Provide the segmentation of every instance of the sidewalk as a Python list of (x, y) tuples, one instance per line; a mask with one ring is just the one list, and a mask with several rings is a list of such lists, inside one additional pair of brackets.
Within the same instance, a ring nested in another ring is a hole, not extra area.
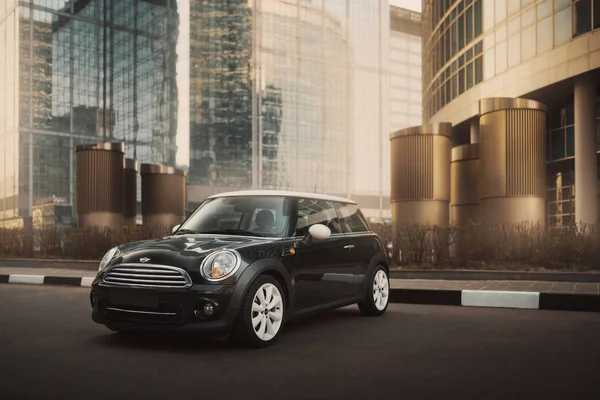
[[(600, 283), (494, 280), (445, 280), (423, 279), (392, 279), (390, 281), (390, 303), (401, 303), (458, 306), (490, 307), (579, 311), (600, 311)], [(0, 283), (38, 284), (89, 287), (96, 275), (95, 271), (74, 269), (10, 267), (0, 267)]]

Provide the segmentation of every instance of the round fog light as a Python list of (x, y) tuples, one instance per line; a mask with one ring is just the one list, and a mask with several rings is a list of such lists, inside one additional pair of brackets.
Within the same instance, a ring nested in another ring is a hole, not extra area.
[(214, 314), (214, 306), (210, 303), (206, 303), (204, 306), (204, 313), (208, 316), (210, 316)]

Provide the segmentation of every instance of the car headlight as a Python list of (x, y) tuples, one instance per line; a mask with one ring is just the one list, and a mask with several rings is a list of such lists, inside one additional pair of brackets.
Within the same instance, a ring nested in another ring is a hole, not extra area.
[(222, 251), (218, 251), (208, 256), (203, 262), (200, 268), (202, 274), (207, 280), (214, 281), (219, 281), (227, 278), (234, 274), (240, 266), (241, 258), (237, 252), (232, 250), (224, 250)]
[(102, 271), (114, 258), (118, 255), (119, 251), (117, 247), (114, 247), (107, 252), (102, 259), (99, 266), (98, 272)]

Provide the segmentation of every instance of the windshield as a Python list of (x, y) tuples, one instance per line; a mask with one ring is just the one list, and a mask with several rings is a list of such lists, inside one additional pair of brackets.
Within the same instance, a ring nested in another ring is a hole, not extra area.
[(242, 235), (262, 236), (267, 237), (285, 237), (290, 236), (290, 213), (292, 202), (290, 198), (274, 196), (239, 196), (237, 197), (224, 197), (211, 199), (202, 204), (179, 229), (175, 234), (194, 233), (208, 233)]

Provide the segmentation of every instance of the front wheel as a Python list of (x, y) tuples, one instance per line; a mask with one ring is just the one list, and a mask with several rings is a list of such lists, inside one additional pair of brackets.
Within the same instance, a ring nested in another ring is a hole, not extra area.
[(365, 301), (357, 304), (362, 314), (370, 316), (379, 316), (385, 313), (389, 300), (389, 279), (386, 271), (383, 266), (379, 265), (374, 270), (369, 284)]
[(273, 343), (281, 330), (284, 318), (285, 306), (284, 292), (277, 280), (272, 277), (267, 275), (261, 276), (252, 283), (247, 293), (240, 311), (239, 319), (232, 338), (236, 341), (250, 347), (264, 347)]

